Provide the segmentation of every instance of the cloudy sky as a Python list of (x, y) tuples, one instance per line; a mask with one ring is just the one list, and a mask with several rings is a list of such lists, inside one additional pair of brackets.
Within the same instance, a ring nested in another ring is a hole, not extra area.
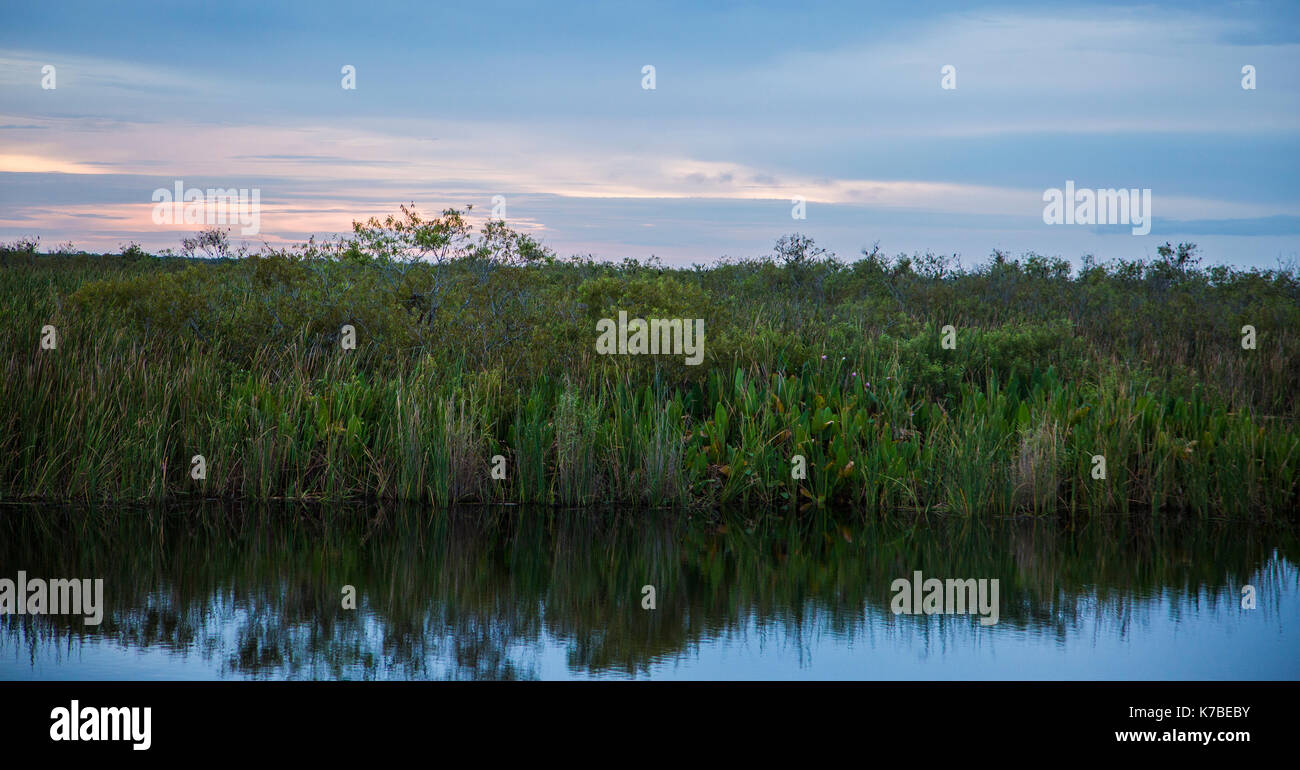
[[(154, 249), (174, 246), (193, 226), (154, 224), (152, 194), (159, 187), (257, 187), (262, 203), (260, 242), (277, 244), (348, 231), (353, 220), (393, 212), (404, 201), (430, 212), (469, 205), (485, 215), (496, 195), (506, 196), (506, 219), (561, 253), (688, 263), (765, 253), (779, 234), (802, 231), (847, 259), (876, 242), (887, 252), (954, 252), (971, 265), (995, 250), (1146, 259), (1165, 241), (1195, 240), (1209, 262), (1271, 267), (1300, 256), (1300, 3), (798, 3), (588, 4), (315, 2), (282, 8), (260, 1), (207, 4), (4, 3), (0, 28), (0, 241), (37, 234), (44, 247), (70, 240), (82, 249), (113, 250), (132, 240)], [(1154, 223), (1145, 237), (1119, 226), (1044, 224), (1044, 191), (1071, 180), (1080, 188), (1150, 188)], [(806, 198), (806, 220), (792, 218), (794, 196)], [(945, 64), (956, 70), (956, 89), (941, 87)], [(355, 68), (355, 89), (342, 88), (344, 64)], [(643, 66), (655, 67), (655, 89), (643, 89)], [(44, 66), (55, 66), (55, 88), (43, 88)], [(1247, 64), (1255, 68), (1255, 89), (1241, 87)]]

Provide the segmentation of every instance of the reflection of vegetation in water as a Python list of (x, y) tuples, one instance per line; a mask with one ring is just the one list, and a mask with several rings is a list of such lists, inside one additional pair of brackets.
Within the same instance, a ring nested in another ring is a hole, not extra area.
[[(889, 614), (890, 583), (918, 568), (934, 577), (997, 578), (1002, 582), (999, 628), (1061, 637), (1091, 615), (1120, 631), (1157, 596), (1170, 598), (1174, 607), (1236, 602), (1240, 586), (1255, 575), (1263, 608), (1295, 570), (1269, 558), (1274, 554), (1294, 564), (1300, 555), (1295, 537), (1201, 524), (1190, 531), (1104, 518), (1078, 528), (1048, 521), (979, 523), (971, 520), (871, 522), (855, 528), (728, 516), (717, 522), (692, 524), (607, 514), (480, 510), (447, 516), (412, 510), (295, 509), (249, 512), (206, 507), (183, 513), (153, 514), (136, 511), (11, 513), (0, 520), (0, 560), (7, 574), (104, 577), (107, 608), (102, 626), (86, 627), (78, 617), (4, 617), (5, 645), (70, 649), (74, 639), (100, 637), (129, 647), (156, 648), (213, 658), (234, 676), (524, 678), (538, 676), (534, 651), (545, 637), (565, 646), (568, 666), (580, 673), (635, 674), (689, 652), (705, 639), (778, 629), (797, 646), (823, 633), (852, 637), (873, 628), (929, 638), (975, 624), (972, 618), (895, 617)], [(341, 587), (357, 587), (358, 611), (341, 610)], [(640, 588), (657, 586), (657, 610), (643, 611)]]

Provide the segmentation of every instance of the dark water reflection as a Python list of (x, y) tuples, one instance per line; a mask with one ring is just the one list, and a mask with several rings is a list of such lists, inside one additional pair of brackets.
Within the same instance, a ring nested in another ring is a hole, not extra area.
[[(1294, 531), (1227, 523), (1148, 524), (1130, 520), (977, 522), (965, 519), (874, 521), (849, 526), (729, 516), (708, 524), (668, 515), (474, 509), (454, 514), (405, 509), (192, 507), (184, 510), (61, 510), (0, 506), (0, 577), (104, 578), (106, 609), (101, 626), (86, 626), (79, 616), (0, 616), (0, 679), (411, 678), (504, 679), (524, 678), (995, 679), (1299, 679), (1300, 660), (1300, 551)], [(891, 583), (916, 569), (928, 577), (1000, 580), (1000, 620), (983, 627), (973, 615), (894, 616)], [(1242, 585), (1256, 587), (1257, 609), (1241, 608)], [(356, 586), (357, 610), (341, 608), (344, 585)], [(643, 610), (641, 588), (655, 585), (657, 609)]]

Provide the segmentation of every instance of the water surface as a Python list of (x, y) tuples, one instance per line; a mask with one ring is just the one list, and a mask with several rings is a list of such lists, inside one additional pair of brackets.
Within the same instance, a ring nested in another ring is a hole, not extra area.
[[(452, 512), (397, 508), (317, 507), (242, 508), (204, 505), (170, 510), (0, 507), (0, 577), (103, 578), (106, 609), (100, 626), (85, 626), (80, 616), (0, 616), (0, 679), (1300, 679), (1300, 546), (1290, 529), (1225, 522), (1148, 522), (1131, 519), (1058, 520), (891, 519), (840, 523), (730, 514), (710, 521), (660, 513), (568, 512), (506, 508)], [(985, 627), (974, 615), (894, 615), (891, 584), (917, 570), (927, 577), (999, 580), (999, 623)], [(1242, 586), (1255, 587), (1256, 609), (1242, 608)], [(343, 586), (355, 587), (356, 610), (342, 608)], [(642, 608), (645, 585), (655, 586), (655, 610)]]

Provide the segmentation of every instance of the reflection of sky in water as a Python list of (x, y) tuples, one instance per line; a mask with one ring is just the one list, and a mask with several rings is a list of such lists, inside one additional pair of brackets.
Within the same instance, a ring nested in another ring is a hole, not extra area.
[[(1073, 610), (1056, 624), (1019, 624), (1005, 619), (997, 626), (981, 627), (973, 616), (895, 617), (878, 607), (867, 607), (856, 622), (832, 621), (826, 611), (810, 609), (797, 618), (787, 609), (759, 618), (752, 613), (674, 654), (664, 655), (634, 674), (622, 669), (591, 670), (572, 664), (572, 641), (555, 636), (543, 621), (541, 631), (517, 633), (493, 627), (474, 629), (503, 641), (497, 653), (520, 678), (792, 679), (1300, 679), (1300, 569), (1277, 558), (1251, 579), (1258, 589), (1258, 610), (1242, 610), (1237, 594), (1203, 591), (1188, 597), (1163, 590), (1155, 595), (1061, 598)], [(228, 664), (239, 648), (238, 634), (255, 610), (218, 594), (206, 609), (216, 631), (177, 649), (128, 647), (95, 637), (36, 641), (12, 632), (0, 638), (0, 679), (214, 679), (246, 676)], [(302, 678), (444, 678), (457, 675), (457, 639), (442, 623), (426, 622), (419, 671), (388, 664), (385, 620), (362, 604), (357, 660), (370, 661), (336, 670), (323, 660), (313, 660), (313, 644), (302, 643), (303, 656), (289, 666), (263, 668), (264, 676)], [(309, 640), (315, 630), (307, 623), (276, 630), (277, 634)]]

